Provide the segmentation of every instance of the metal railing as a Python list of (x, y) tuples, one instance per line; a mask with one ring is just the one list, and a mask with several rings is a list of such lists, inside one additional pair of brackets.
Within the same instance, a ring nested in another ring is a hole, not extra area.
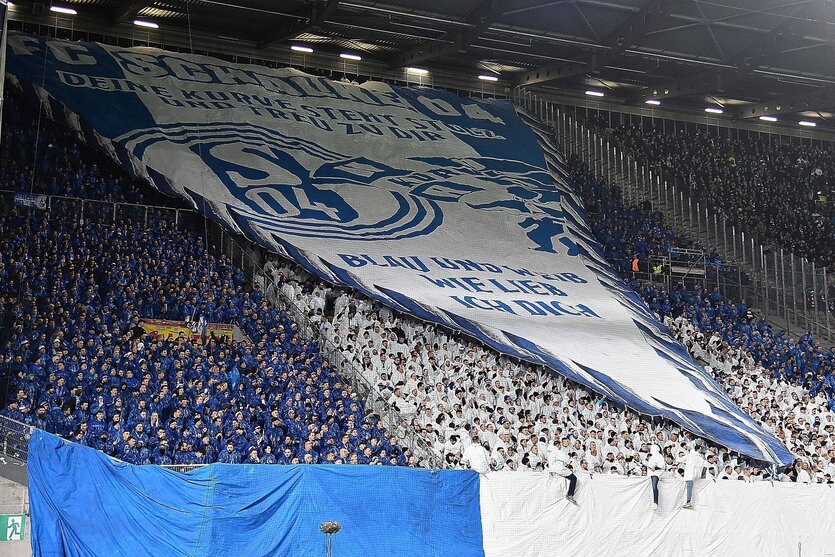
[(600, 180), (620, 186), (626, 205), (641, 205), (647, 203), (666, 214), (666, 223), (680, 235), (698, 241), (707, 251), (715, 251), (720, 257), (722, 264), (715, 264), (707, 286), (718, 287), (726, 297), (745, 302), (773, 324), (794, 333), (811, 332), (819, 338), (835, 343), (835, 279), (830, 271), (803, 257), (799, 257), (782, 248), (761, 243), (749, 232), (730, 222), (726, 216), (690, 193), (687, 188), (655, 169), (639, 162), (593, 126), (578, 120), (572, 108), (559, 105), (523, 89), (516, 89), (513, 96), (514, 103), (537, 117), (554, 130), (563, 152), (567, 155), (574, 155), (588, 164), (590, 171)]
[[(179, 227), (184, 226), (198, 216), (196, 210), (120, 202), (103, 201), (66, 196), (50, 195), (42, 194), (46, 201), (44, 212), (47, 218), (56, 217), (74, 218), (78, 222), (94, 222), (106, 224), (127, 220), (144, 225), (162, 220), (167, 221)], [(14, 197), (16, 192), (9, 190), (0, 190), (0, 208), (7, 210), (14, 207)]]
[(190, 465), (162, 465), (163, 468), (173, 471), (178, 473), (185, 474), (189, 472), (203, 467), (208, 465), (202, 464), (194, 464)]
[(18, 460), (19, 461), (26, 462), (28, 455), (28, 444), (32, 434), (34, 427), (25, 424), (4, 416), (0, 416), (0, 455)]

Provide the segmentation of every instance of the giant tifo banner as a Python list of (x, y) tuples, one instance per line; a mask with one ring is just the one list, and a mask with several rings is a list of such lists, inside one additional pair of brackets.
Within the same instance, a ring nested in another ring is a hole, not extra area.
[(102, 453), (36, 429), (29, 444), (28, 471), (33, 553), (34, 557), (157, 557), (270, 556), (319, 557), (326, 554), (324, 537), (319, 524), (336, 520), (342, 528), (333, 538), (334, 557), (633, 557), (774, 557), (831, 555), (835, 529), (835, 490), (824, 484), (695, 480), (692, 510), (683, 509), (686, 487), (682, 478), (661, 479), (659, 509), (652, 510), (649, 478), (597, 474), (580, 478), (576, 494), (578, 506), (565, 500), (566, 479), (543, 472), (499, 472), (480, 475), (474, 472), (357, 465), (210, 465), (182, 474), (156, 466), (136, 466), (114, 461)]
[(787, 449), (740, 410), (633, 293), (606, 262), (587, 225), (581, 201), (573, 191), (553, 139), (535, 121), (519, 116), (509, 101), (469, 99), (429, 88), (400, 88), (373, 81), (359, 86), (307, 75), (296, 70), (232, 64), (215, 59), (144, 48), (124, 48), (10, 35), (8, 69), (22, 88), (46, 101), (51, 117), (65, 120), (107, 151), (126, 168), (164, 191), (190, 200), (198, 210), (265, 247), (283, 253), (326, 280), (348, 286), (401, 311), (466, 332), (502, 352), (551, 367), (555, 371), (645, 415), (661, 415), (702, 436), (757, 459), (784, 465), (793, 459)]

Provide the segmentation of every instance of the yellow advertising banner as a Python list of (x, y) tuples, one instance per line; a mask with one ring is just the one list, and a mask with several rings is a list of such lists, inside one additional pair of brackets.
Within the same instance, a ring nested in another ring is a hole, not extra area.
[[(174, 339), (182, 335), (190, 339), (196, 340), (200, 337), (197, 322), (191, 322), (151, 319), (145, 319), (141, 325), (146, 332), (152, 335), (156, 338), (169, 338)], [(234, 338), (234, 326), (229, 324), (215, 323), (206, 323), (205, 336), (210, 338), (214, 333), (214, 336), (219, 337), (225, 336), (229, 338)]]

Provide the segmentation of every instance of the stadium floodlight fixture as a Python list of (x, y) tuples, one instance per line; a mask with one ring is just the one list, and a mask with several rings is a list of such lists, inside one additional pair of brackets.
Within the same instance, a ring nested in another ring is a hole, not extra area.
[(70, 15), (77, 15), (77, 11), (75, 9), (67, 7), (53, 5), (50, 7), (50, 11), (63, 14)]
[(479, 80), (492, 82), (496, 82), (500, 79), (496, 76), (492, 75), (479, 75), (478, 78)]
[(776, 117), (772, 116), (765, 116), (765, 115), (759, 117), (759, 120), (770, 122), (777, 122), (778, 119)]
[(712, 107), (708, 107), (704, 109), (705, 112), (715, 114), (723, 114), (723, 109), (719, 108)]
[(661, 104), (660, 100), (654, 99), (649, 99), (645, 101), (645, 105), (646, 104), (657, 106)]
[(586, 95), (598, 97), (603, 97), (604, 95), (605, 94), (601, 91), (591, 90), (586, 90), (585, 93)]
[(816, 122), (805, 120), (803, 120), (799, 122), (799, 125), (809, 127), (814, 127), (816, 126)]
[(133, 21), (134, 25), (153, 29), (157, 29), (160, 27), (157, 23), (149, 21), (137, 19)]
[(355, 54), (345, 53), (341, 53), (340, 58), (348, 60), (356, 61), (360, 61), (362, 60), (361, 56)]
[(406, 69), (407, 73), (414, 74), (422, 76), (428, 75), (429, 74), (429, 70), (421, 68), (413, 67), (409, 67)]
[(310, 47), (299, 45), (291, 45), (291, 50), (299, 52), (308, 53), (313, 53), (313, 49)]

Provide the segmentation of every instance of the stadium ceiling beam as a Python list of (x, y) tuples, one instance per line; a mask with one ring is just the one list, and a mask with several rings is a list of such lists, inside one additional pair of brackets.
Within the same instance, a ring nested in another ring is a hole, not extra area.
[(603, 39), (602, 44), (607, 50), (588, 54), (581, 62), (559, 62), (549, 63), (523, 74), (516, 79), (516, 85), (525, 86), (554, 81), (576, 75), (598, 72), (617, 58), (628, 48), (635, 44), (647, 34), (662, 27), (676, 8), (683, 4), (685, 0), (648, 0), (611, 33)]
[(327, 0), (322, 2), (317, 2), (310, 5), (308, 13), (299, 15), (299, 23), (292, 25), (280, 26), (271, 33), (260, 38), (256, 43), (256, 49), (262, 49), (277, 42), (283, 42), (291, 40), (304, 33), (316, 30), (322, 26), (330, 15), (338, 8), (339, 0)]
[(465, 52), (472, 43), (491, 26), (500, 14), (499, 8), (500, 0), (483, 0), (470, 12), (465, 21), (473, 27), (447, 32), (439, 38), (422, 43), (408, 49), (396, 55), (390, 63), (390, 70), (420, 64), (438, 58), (459, 53)]
[(821, 31), (822, 39), (827, 42), (830, 51), (833, 58), (835, 58), (835, 37), (832, 31), (832, 26), (828, 24), (828, 11), (832, 4), (831, 0), (819, 0), (816, 4), (816, 16), (815, 18), (817, 27)]
[(149, 0), (135, 0), (133, 1), (125, 2), (115, 14), (112, 19), (112, 22), (114, 26), (130, 20), (134, 19), (142, 9), (152, 4), (153, 2)]
[(736, 119), (748, 119), (768, 115), (788, 114), (807, 111), (829, 110), (835, 107), (835, 86), (830, 85), (802, 95), (775, 99), (758, 103), (750, 103), (740, 106), (734, 110), (733, 115)]
[(796, 23), (795, 18), (801, 12), (797, 12), (785, 20), (765, 36), (758, 38), (751, 44), (726, 62), (731, 68), (705, 70), (696, 74), (646, 87), (635, 93), (627, 99), (629, 103), (640, 104), (651, 99), (659, 100), (683, 96), (721, 92), (728, 85), (746, 77), (763, 64), (781, 53), (791, 45), (801, 40), (804, 34)]

